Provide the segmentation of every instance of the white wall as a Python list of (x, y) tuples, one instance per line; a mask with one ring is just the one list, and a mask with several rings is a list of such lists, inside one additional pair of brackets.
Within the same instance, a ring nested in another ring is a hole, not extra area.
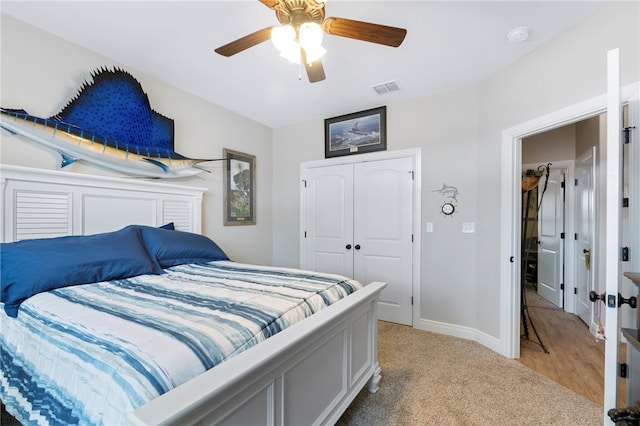
[[(202, 173), (192, 178), (171, 181), (175, 183), (208, 188), (203, 203), (204, 233), (219, 243), (232, 259), (263, 264), (271, 264), (272, 216), (272, 130), (248, 119), (156, 80), (123, 65), (60, 39), (6, 15), (1, 15), (1, 106), (12, 108), (22, 108), (34, 115), (48, 117), (58, 112), (77, 92), (84, 80), (90, 78), (90, 72), (101, 67), (119, 67), (131, 73), (141, 84), (148, 96), (153, 109), (175, 121), (175, 149), (178, 153), (195, 158), (220, 158), (224, 147), (256, 155), (257, 222), (255, 226), (223, 227), (223, 186), (222, 163), (206, 163), (205, 167), (212, 173)], [(47, 151), (2, 131), (0, 135), (0, 163), (58, 170), (60, 158), (57, 153)], [(65, 171), (122, 176), (116, 173), (78, 162), (65, 168)]]
[[(617, 46), (621, 50), (622, 85), (640, 80), (639, 34), (638, 25), (638, 2), (614, 2), (578, 26), (562, 34), (553, 42), (534, 51), (526, 57), (474, 87), (399, 104), (387, 104), (388, 150), (423, 146), (422, 233), (426, 222), (434, 222), (434, 234), (423, 234), (421, 301), (421, 325), (447, 324), (459, 330), (453, 332), (462, 335), (470, 328), (474, 330), (476, 339), (486, 344), (500, 338), (500, 266), (508, 259), (500, 259), (501, 131), (507, 128), (604, 93), (606, 89), (606, 51)], [(274, 263), (297, 267), (299, 260), (299, 190), (299, 161), (323, 159), (323, 122), (314, 121), (274, 131), (274, 159), (282, 159), (274, 163), (274, 191), (279, 192), (274, 202)], [(440, 203), (439, 194), (433, 192), (445, 182), (460, 189), (459, 212), (447, 220), (438, 213)], [(476, 223), (476, 234), (461, 234), (462, 221)]]
[(534, 164), (544, 165), (549, 162), (558, 161), (571, 161), (576, 158), (575, 154), (577, 141), (576, 130), (577, 124), (572, 124), (528, 137), (522, 139), (522, 164)]
[[(594, 146), (599, 147), (600, 145), (600, 124), (601, 118), (597, 116), (586, 120), (576, 123), (575, 128), (575, 147), (574, 158), (578, 158)], [(606, 120), (604, 122), (606, 125)]]

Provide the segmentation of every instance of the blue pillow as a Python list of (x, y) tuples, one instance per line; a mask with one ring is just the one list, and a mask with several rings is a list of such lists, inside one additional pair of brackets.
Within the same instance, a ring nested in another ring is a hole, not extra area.
[(161, 229), (175, 230), (174, 222), (170, 222), (166, 224), (159, 227)]
[(190, 263), (201, 263), (218, 260), (229, 260), (226, 254), (221, 250), (217, 244), (207, 237), (203, 235), (187, 232), (136, 225), (131, 225), (140, 229), (143, 240), (148, 252), (159, 264), (163, 268)]
[(141, 239), (140, 230), (128, 227), (115, 232), (84, 236), (70, 236), (44, 239), (24, 240), (16, 242), (0, 244), (0, 272), (1, 282), (0, 301), (4, 303), (5, 312), (12, 317), (16, 317), (20, 304), (29, 297), (38, 293), (62, 287), (118, 279), (122, 279), (145, 274), (159, 274), (163, 272), (159, 265), (149, 255)]

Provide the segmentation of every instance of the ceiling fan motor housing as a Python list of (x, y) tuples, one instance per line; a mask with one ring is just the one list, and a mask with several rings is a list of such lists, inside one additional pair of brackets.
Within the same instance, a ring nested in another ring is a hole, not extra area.
[(291, 25), (297, 27), (306, 22), (313, 22), (321, 25), (325, 17), (325, 12), (324, 7), (325, 1), (307, 0), (280, 0), (277, 4), (273, 6), (278, 20), (283, 25)]

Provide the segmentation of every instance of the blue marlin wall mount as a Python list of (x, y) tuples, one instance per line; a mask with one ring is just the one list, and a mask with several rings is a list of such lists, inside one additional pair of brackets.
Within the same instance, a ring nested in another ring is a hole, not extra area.
[(25, 110), (0, 108), (0, 127), (15, 135), (20, 135), (32, 141), (57, 151), (62, 157), (61, 168), (80, 160), (90, 162), (131, 176), (157, 178), (175, 178), (192, 176), (206, 170), (199, 167), (199, 163), (226, 159), (195, 159), (184, 157), (174, 151), (174, 124), (172, 120), (152, 110), (147, 96), (138, 81), (129, 73), (119, 69), (101, 69), (92, 72), (92, 83), (85, 82), (76, 96), (56, 115), (46, 118), (29, 115)]

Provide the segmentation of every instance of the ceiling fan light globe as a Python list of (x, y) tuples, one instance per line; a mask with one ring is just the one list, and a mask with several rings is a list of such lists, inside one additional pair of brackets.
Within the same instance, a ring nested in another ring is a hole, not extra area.
[(295, 43), (296, 36), (295, 29), (289, 25), (284, 25), (286, 26), (274, 27), (271, 31), (271, 39), (275, 47), (281, 52), (291, 49), (291, 44)]
[(320, 25), (312, 22), (306, 22), (301, 25), (299, 29), (299, 40), (301, 45), (306, 49), (312, 46), (320, 46), (322, 42), (323, 38), (323, 31)]
[(326, 49), (319, 45), (315, 46), (312, 46), (305, 49), (306, 60), (309, 64), (321, 58), (326, 53)]
[(294, 42), (288, 45), (286, 49), (280, 51), (280, 56), (286, 59), (290, 62), (294, 63), (299, 64), (301, 63), (300, 46), (298, 43)]

